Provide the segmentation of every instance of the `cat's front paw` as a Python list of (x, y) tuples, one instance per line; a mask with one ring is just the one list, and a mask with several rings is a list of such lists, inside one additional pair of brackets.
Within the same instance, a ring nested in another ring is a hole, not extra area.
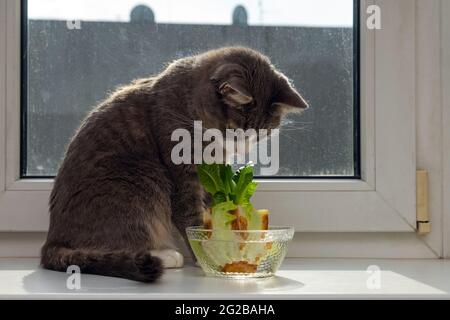
[(171, 249), (167, 249), (163, 250), (152, 250), (150, 255), (160, 258), (162, 262), (163, 268), (169, 269), (170, 268), (182, 268), (184, 265), (184, 258), (182, 254), (175, 250)]

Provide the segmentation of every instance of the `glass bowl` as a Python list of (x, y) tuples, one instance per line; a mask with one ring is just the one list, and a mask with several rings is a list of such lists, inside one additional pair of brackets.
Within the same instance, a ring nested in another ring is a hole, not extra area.
[(288, 244), (292, 239), (294, 235), (294, 229), (290, 227), (270, 227), (269, 230), (209, 230), (202, 227), (191, 227), (186, 229), (187, 234), (190, 244), (199, 264), (207, 276), (227, 278), (261, 278), (270, 277), (274, 275), (283, 261), (287, 251)]

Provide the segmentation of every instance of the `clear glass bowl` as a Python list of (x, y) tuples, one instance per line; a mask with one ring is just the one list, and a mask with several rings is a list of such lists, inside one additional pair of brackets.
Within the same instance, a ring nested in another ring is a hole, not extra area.
[(288, 244), (292, 239), (294, 235), (294, 229), (289, 227), (270, 227), (269, 230), (248, 230), (244, 231), (230, 230), (208, 230), (201, 227), (191, 227), (186, 229), (187, 235), (192, 249), (199, 263), (206, 275), (211, 276), (229, 278), (261, 278), (273, 276), (276, 272), (281, 264), (287, 252)]

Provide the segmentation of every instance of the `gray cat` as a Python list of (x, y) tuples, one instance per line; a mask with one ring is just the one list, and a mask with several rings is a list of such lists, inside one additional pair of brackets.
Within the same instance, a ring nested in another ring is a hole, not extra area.
[(192, 131), (194, 120), (201, 120), (205, 128), (216, 128), (224, 132), (227, 128), (258, 129), (272, 129), (278, 127), (285, 113), (306, 109), (307, 105), (285, 76), (274, 68), (267, 57), (255, 51), (240, 47), (228, 47), (175, 61), (160, 74), (150, 78), (138, 80), (114, 93), (91, 112), (76, 133), (70, 144), (56, 178), (50, 200), (50, 226), (47, 240), (42, 249), (42, 264), (44, 268), (65, 272), (70, 265), (77, 265), (85, 273), (125, 278), (145, 282), (153, 282), (161, 276), (164, 267), (178, 267), (182, 265), (182, 257), (176, 250), (177, 234), (185, 237), (185, 227), (201, 224), (202, 214), (208, 203), (208, 198), (198, 180), (195, 165), (175, 165), (171, 160), (171, 151), (175, 143), (171, 141), (172, 131), (182, 128)]

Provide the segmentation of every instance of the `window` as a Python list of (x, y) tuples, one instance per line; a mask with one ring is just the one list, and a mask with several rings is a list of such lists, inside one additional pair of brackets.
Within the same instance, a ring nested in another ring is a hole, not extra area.
[[(293, 255), (303, 255), (303, 243), (314, 244), (307, 256), (328, 256), (337, 249), (341, 256), (349, 256), (358, 245), (363, 257), (368, 249), (375, 256), (388, 256), (392, 249), (403, 257), (429, 257), (440, 251), (442, 237), (438, 226), (425, 238), (416, 237), (415, 176), (417, 165), (434, 170), (441, 168), (439, 142), (434, 141), (443, 128), (438, 119), (442, 112), (437, 96), (441, 45), (435, 36), (440, 28), (438, 1), (385, 0), (331, 1), (319, 10), (314, 5), (320, 0), (286, 1), (239, 1), (247, 11), (247, 27), (244, 12), (238, 9), (233, 26), (233, 12), (238, 2), (232, 1), (153, 1), (139, 2), (152, 9), (135, 10), (130, 23), (130, 11), (138, 2), (122, 7), (127, 1), (92, 1), (36, 0), (20, 1), (0, 0), (0, 137), (0, 185), (0, 232), (46, 232), (48, 227), (48, 200), (55, 172), (69, 138), (87, 111), (117, 85), (129, 82), (133, 78), (159, 71), (163, 62), (212, 47), (223, 45), (226, 38), (255, 47), (268, 54), (281, 69), (294, 80), (297, 87), (313, 106), (299, 121), (306, 127), (303, 131), (292, 125), (285, 130), (305, 149), (295, 149), (292, 141), (284, 137), (285, 148), (295, 156), (285, 157), (283, 176), (262, 180), (254, 201), (257, 207), (271, 209), (273, 225), (292, 225), (301, 234), (293, 248)], [(434, 189), (431, 193), (434, 225), (438, 224), (442, 216), (439, 212), (439, 171), (430, 173)], [(368, 7), (375, 4), (380, 8), (383, 27), (379, 30), (367, 29)], [(302, 57), (309, 57), (309, 66), (300, 66), (309, 77), (292, 67), (302, 63)], [(333, 81), (323, 78), (322, 72), (328, 72)], [(211, 4), (225, 4), (216, 11)], [(293, 5), (302, 5), (302, 10), (294, 11)], [(82, 91), (78, 82), (88, 82)], [(195, 4), (197, 11), (191, 10), (188, 4)], [(81, 19), (80, 30), (74, 19)], [(126, 65), (127, 70), (114, 67)], [(163, 52), (161, 44), (168, 46)], [(117, 57), (115, 52), (125, 52)]]
[(112, 1), (64, 0), (23, 0), (24, 41), (23, 52), (23, 84), (22, 135), (22, 177), (51, 177), (56, 174), (68, 142), (87, 112), (117, 86), (159, 72), (165, 63), (174, 59), (230, 44), (245, 45), (261, 51), (270, 57), (275, 65), (290, 77), (298, 89), (311, 105), (311, 109), (301, 116), (291, 116), (285, 120), (280, 139), (280, 164), (279, 177), (335, 177), (360, 178), (359, 125), (359, 88), (358, 1), (350, 0), (253, 0), (239, 1), (217, 0), (166, 1), (150, 0), (146, 1), (126, 0)]

